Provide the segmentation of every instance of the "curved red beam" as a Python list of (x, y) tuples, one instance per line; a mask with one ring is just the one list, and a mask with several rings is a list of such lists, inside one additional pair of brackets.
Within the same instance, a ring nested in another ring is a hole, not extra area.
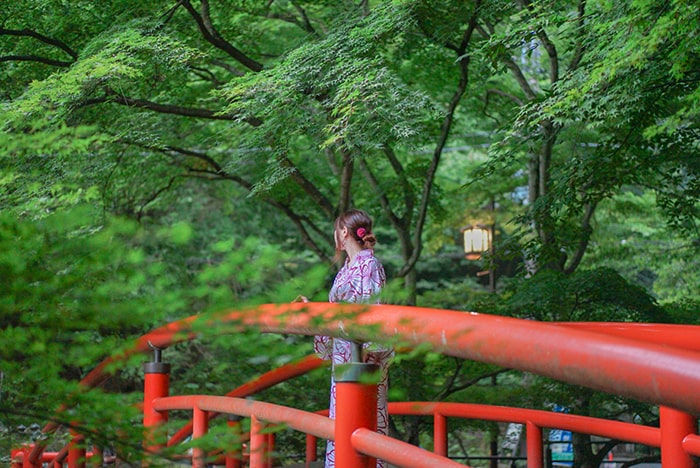
[[(251, 310), (222, 313), (207, 317), (204, 323), (225, 322), (241, 328), (257, 327), (260, 331), (312, 335), (350, 336), (361, 341), (394, 341), (401, 345), (414, 346), (428, 342), (437, 351), (449, 355), (534, 373), (561, 381), (678, 409), (691, 414), (700, 414), (700, 400), (689, 390), (700, 386), (700, 353), (656, 343), (651, 343), (542, 322), (467, 312), (459, 312), (407, 306), (312, 303), (296, 303), (280, 305), (266, 305)], [(697, 334), (698, 326), (684, 326), (689, 333)]]
[[(308, 335), (350, 336), (359, 340), (393, 341), (397, 344), (412, 346), (428, 343), (437, 351), (450, 355), (530, 372), (575, 384), (656, 404), (662, 404), (694, 414), (700, 414), (700, 401), (688, 388), (700, 388), (700, 353), (671, 346), (677, 336), (666, 335), (666, 344), (639, 341), (633, 332), (618, 336), (549, 323), (468, 312), (462, 312), (407, 306), (313, 303), (269, 304), (250, 309), (195, 316), (169, 324), (141, 337), (126, 355), (149, 350), (149, 343), (162, 348), (197, 335), (197, 330), (216, 328), (219, 335), (256, 327), (259, 331)], [(700, 336), (700, 326), (681, 326), (678, 330), (693, 336)], [(84, 379), (97, 381), (104, 363)], [(610, 323), (596, 327), (610, 329)], [(639, 324), (640, 331), (651, 326)], [(634, 330), (634, 324), (625, 325), (630, 330)], [(652, 325), (662, 330), (664, 325)]]
[(638, 323), (625, 322), (552, 322), (553, 324), (570, 328), (621, 337), (694, 351), (700, 352), (700, 326), (694, 326), (675, 324)]
[(630, 442), (634, 442), (653, 447), (659, 447), (661, 443), (660, 429), (643, 425), (556, 412), (551, 412), (540, 410), (478, 404), (442, 402), (388, 402), (389, 414), (394, 414), (418, 416), (427, 416), (437, 414), (448, 417), (516, 423), (521, 424), (534, 423), (539, 427), (554, 428)]
[(419, 447), (390, 437), (365, 428), (358, 428), (353, 433), (351, 437), (353, 447), (359, 451), (377, 458), (389, 460), (401, 467), (406, 468), (471, 468), (442, 456), (425, 450)]
[(186, 395), (184, 396), (173, 396), (160, 398), (154, 401), (154, 408), (159, 411), (186, 410), (197, 408), (207, 412), (228, 413), (248, 417), (254, 415), (261, 420), (276, 424), (283, 424), (295, 430), (326, 439), (334, 440), (334, 421), (318, 414), (265, 402), (236, 398), (205, 395)]
[[(257, 378), (247, 382), (226, 394), (227, 397), (244, 397), (258, 393), (279, 383), (304, 374), (324, 365), (324, 361), (314, 355), (310, 355), (297, 362), (293, 362), (272, 370), (263, 374)], [(191, 420), (168, 439), (167, 445), (171, 446), (181, 442), (186, 438), (192, 434), (193, 424)], [(216, 417), (218, 413), (210, 414), (210, 418)]]

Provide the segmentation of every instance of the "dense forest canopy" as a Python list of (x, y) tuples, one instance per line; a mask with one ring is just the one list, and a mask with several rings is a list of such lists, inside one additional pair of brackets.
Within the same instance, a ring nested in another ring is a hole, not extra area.
[[(533, 0), (258, 1), (234, 0), (112, 1), (18, 0), (0, 4), (0, 245), (2, 337), (2, 410), (13, 418), (32, 418), (56, 407), (95, 361), (138, 334), (173, 319), (245, 303), (288, 301), (301, 293), (323, 301), (333, 272), (332, 219), (350, 206), (366, 209), (375, 217), (380, 255), (393, 281), (386, 300), (444, 308), (471, 309), (548, 320), (615, 320), (697, 322), (700, 171), (700, 47), (700, 5), (681, 1)], [(461, 395), (477, 377), (501, 371), (445, 362), (406, 367), (397, 380), (434, 371), (438, 387), (408, 388), (407, 396)], [(473, 223), (496, 224), (496, 251), (477, 263), (464, 260), (459, 243), (460, 228)], [(280, 356), (310, 351), (305, 341), (280, 341)], [(494, 270), (496, 295), (477, 283), (476, 271)], [(594, 409), (592, 396), (569, 405), (584, 412)], [(18, 403), (36, 405), (36, 414), (9, 411)], [(14, 385), (24, 368), (27, 387)], [(48, 392), (47, 380), (66, 389)], [(591, 451), (576, 456), (593, 461)]]

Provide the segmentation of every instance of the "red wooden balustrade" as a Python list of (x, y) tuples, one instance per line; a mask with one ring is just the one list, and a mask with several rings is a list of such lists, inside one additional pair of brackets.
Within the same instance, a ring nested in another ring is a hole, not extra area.
[[(660, 406), (660, 428), (533, 410), (450, 403), (390, 403), (390, 411), (395, 414), (422, 414), (433, 417), (435, 424), (435, 454), (374, 433), (371, 420), (341, 417), (334, 421), (322, 416), (260, 402), (250, 402), (229, 396), (168, 397), (165, 378), (146, 379), (157, 387), (145, 389), (144, 424), (151, 428), (163, 424), (172, 405), (184, 405), (193, 411), (193, 423), (176, 434), (167, 445), (179, 442), (191, 432), (195, 438), (206, 432), (209, 419), (223, 413), (253, 418), (255, 430), (250, 439), (248, 461), (251, 467), (270, 467), (271, 436), (260, 437), (260, 428), (270, 423), (282, 423), (310, 435), (306, 457), (315, 457), (315, 438), (334, 439), (351, 461), (336, 460), (339, 468), (360, 466), (371, 463), (371, 457), (382, 458), (400, 466), (452, 466), (445, 457), (447, 449), (446, 417), (460, 417), (520, 423), (526, 426), (528, 467), (540, 467), (543, 463), (542, 428), (556, 428), (614, 438), (661, 448), (663, 467), (686, 468), (694, 466), (691, 456), (700, 454), (696, 415), (700, 414), (700, 402), (694, 391), (700, 383), (700, 327), (679, 325), (586, 323), (547, 323), (480, 314), (391, 305), (343, 305), (322, 303), (264, 305), (255, 309), (192, 317), (169, 324), (140, 338), (132, 350), (120, 358), (148, 350), (152, 346), (163, 348), (193, 337), (194, 324), (224, 325), (227, 333), (252, 328), (267, 332), (338, 336), (342, 332), (359, 341), (393, 341), (395, 345), (411, 347), (426, 343), (444, 354), (530, 372)], [(68, 451), (69, 466), (79, 466), (89, 454), (66, 449), (47, 458), (42, 444), (13, 451), (13, 467), (38, 467), (44, 461), (61, 467)], [(84, 385), (97, 385), (106, 377), (104, 370), (113, 360), (102, 363), (83, 380)], [(202, 466), (206, 453), (194, 451), (193, 466)], [(320, 365), (310, 358), (298, 372)], [(273, 385), (278, 375), (267, 373), (265, 385)], [(155, 451), (160, 445), (148, 439), (144, 444)], [(226, 467), (240, 462), (240, 453), (237, 460), (227, 456)], [(356, 400), (363, 390), (359, 388), (349, 392)], [(46, 432), (56, 428), (52, 425), (47, 425)], [(338, 408), (343, 408), (343, 401), (338, 399)]]

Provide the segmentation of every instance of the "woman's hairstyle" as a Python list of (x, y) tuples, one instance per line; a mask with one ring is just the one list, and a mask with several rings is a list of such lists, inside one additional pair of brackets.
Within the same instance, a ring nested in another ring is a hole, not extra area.
[[(359, 244), (364, 249), (373, 248), (377, 242), (376, 238), (372, 231), (373, 222), (367, 213), (361, 210), (354, 209), (345, 212), (338, 217), (335, 222), (335, 227), (338, 232), (345, 226), (350, 234)], [(336, 244), (336, 256), (340, 258), (340, 247)]]

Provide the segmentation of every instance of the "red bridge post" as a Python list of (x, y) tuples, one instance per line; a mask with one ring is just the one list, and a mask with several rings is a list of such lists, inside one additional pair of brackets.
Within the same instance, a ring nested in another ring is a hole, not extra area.
[(86, 450), (84, 446), (84, 437), (77, 433), (74, 429), (70, 429), (71, 440), (68, 446), (68, 468), (85, 468), (86, 464)]
[(317, 438), (310, 434), (306, 434), (306, 455), (305, 459), (307, 463), (314, 462), (317, 460)]
[(225, 454), (225, 468), (241, 468), (243, 459), (242, 451), (241, 420), (241, 416), (230, 415), (227, 424), (235, 438), (234, 444), (235, 448)]
[(543, 437), (542, 428), (529, 420), (526, 425), (527, 464), (528, 468), (538, 468), (544, 466)]
[(447, 421), (445, 416), (436, 412), (433, 417), (434, 419), (434, 436), (433, 434), (434, 453), (446, 457), (448, 456), (447, 424)]
[[(194, 440), (207, 434), (209, 427), (209, 413), (196, 406), (193, 409), (193, 422), (192, 439)], [(207, 465), (206, 461), (207, 453), (203, 448), (197, 447), (192, 448), (192, 468), (206, 468)]]
[(266, 432), (266, 424), (254, 415), (252, 415), (250, 422), (249, 462), (250, 468), (266, 468), (269, 463), (269, 457), (271, 456), (269, 444), (269, 438)]
[(336, 408), (335, 431), (335, 467), (340, 468), (370, 468), (376, 466), (376, 460), (356, 452), (352, 446), (351, 438), (355, 430), (359, 428), (365, 428), (376, 431), (377, 427), (377, 384), (367, 382), (373, 373), (378, 372), (378, 367), (372, 364), (358, 363), (351, 363), (336, 367)]
[(696, 466), (691, 457), (683, 448), (683, 440), (688, 434), (697, 434), (697, 419), (687, 413), (664, 406), (659, 406), (661, 441), (661, 456), (662, 466), (666, 467), (683, 468), (693, 468)]
[(168, 421), (168, 416), (167, 412), (161, 412), (154, 410), (153, 401), (160, 398), (169, 396), (169, 386), (170, 364), (161, 362), (161, 349), (152, 346), (154, 353), (154, 358), (152, 362), (144, 363), (144, 390), (143, 421), (144, 428), (148, 433), (144, 442), (144, 446), (147, 451), (153, 453), (158, 451), (164, 447), (165, 443), (164, 437), (160, 437), (158, 433), (158, 428), (163, 426)]
[(28, 451), (24, 448), (18, 449), (11, 449), (11, 457), (10, 468), (23, 468), (23, 461), (20, 461), (20, 456), (23, 460), (28, 457)]

